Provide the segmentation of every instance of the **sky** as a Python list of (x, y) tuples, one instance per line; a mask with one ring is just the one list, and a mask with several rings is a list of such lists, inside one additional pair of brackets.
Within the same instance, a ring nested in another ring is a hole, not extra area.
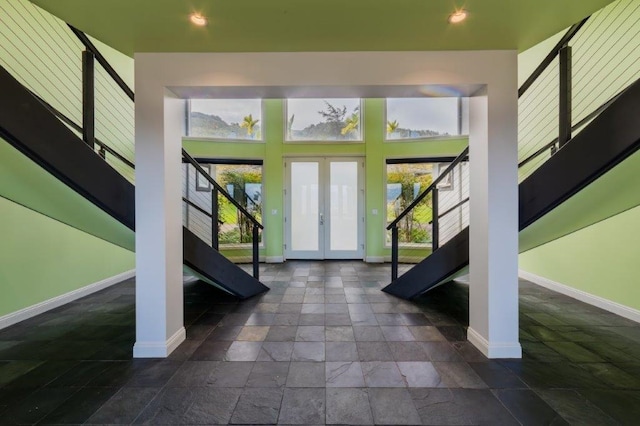
[(458, 98), (387, 98), (387, 120), (392, 121), (397, 120), (400, 128), (416, 130), (433, 130), (441, 133), (458, 134)]
[(210, 115), (216, 115), (220, 117), (229, 124), (234, 123), (241, 123), (246, 115), (252, 114), (253, 119), (261, 119), (261, 99), (191, 99), (191, 111), (204, 113)]
[(329, 98), (324, 99), (287, 99), (287, 112), (288, 120), (293, 113), (295, 116), (293, 127), (294, 130), (301, 130), (312, 124), (316, 124), (324, 121), (323, 117), (318, 112), (326, 109), (325, 101), (336, 107), (342, 108), (343, 106), (347, 106), (347, 113), (345, 117), (347, 117), (352, 113), (354, 109), (360, 105), (360, 99), (341, 98), (337, 99)]

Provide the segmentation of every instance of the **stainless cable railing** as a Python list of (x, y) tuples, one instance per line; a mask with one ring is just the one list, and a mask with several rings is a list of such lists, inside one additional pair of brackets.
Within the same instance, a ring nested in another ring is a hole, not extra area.
[(440, 236), (441, 227), (440, 226), (440, 203), (439, 199), (440, 193), (439, 186), (445, 183), (445, 179), (453, 179), (453, 173), (457, 166), (462, 162), (468, 159), (469, 148), (467, 147), (451, 162), (441, 174), (437, 176), (427, 188), (410, 203), (405, 210), (398, 215), (386, 228), (391, 231), (391, 252), (392, 274), (392, 281), (398, 278), (399, 253), (399, 224), (409, 216), (414, 209), (422, 203), (427, 197), (431, 196), (432, 225), (431, 234), (432, 247), (435, 252), (441, 243)]
[[(185, 226), (213, 248), (220, 251), (226, 248), (245, 249), (250, 247), (253, 267), (253, 276), (259, 280), (259, 247), (264, 227), (251, 211), (259, 216), (261, 212), (256, 209), (257, 203), (248, 201), (243, 190), (240, 194), (240, 200), (225, 189), (192, 157), (183, 148), (183, 221)], [(226, 239), (225, 235), (233, 235), (231, 240)]]
[(132, 183), (135, 178), (132, 166), (134, 159), (134, 106), (132, 92), (86, 35), (26, 0), (5, 0), (0, 3), (0, 14), (2, 21), (0, 28), (0, 64), (41, 100), (66, 125), (80, 137), (116, 170)]
[(586, 126), (610, 104), (623, 90), (640, 77), (640, 50), (636, 48), (640, 43), (640, 3), (635, 0), (618, 0), (571, 27), (532, 75), (528, 79), (519, 90), (519, 141), (518, 146), (519, 168), (519, 181), (524, 180)]
[[(526, 179), (612, 103), (627, 87), (640, 78), (640, 22), (640, 3), (636, 0), (618, 0), (589, 17), (570, 27), (556, 45), (519, 89), (519, 109), (518, 113), (519, 129), (518, 152), (519, 181)], [(466, 199), (456, 194), (453, 205), (444, 208), (442, 192), (437, 190), (437, 182), (444, 180), (444, 174), (454, 174), (454, 168), (450, 167), (402, 213), (386, 228), (392, 230), (392, 281), (398, 277), (398, 251), (397, 228), (398, 220), (406, 216), (422, 200), (429, 195), (433, 206), (432, 232), (433, 236), (433, 250), (455, 235), (460, 227), (468, 226), (469, 183), (468, 172), (460, 187), (461, 193), (466, 193)]]

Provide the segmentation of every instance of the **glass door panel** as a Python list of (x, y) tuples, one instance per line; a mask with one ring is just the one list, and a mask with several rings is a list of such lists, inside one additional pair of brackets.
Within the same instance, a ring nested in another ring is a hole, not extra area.
[(287, 160), (284, 167), (287, 172), (285, 196), (286, 205), (285, 224), (285, 257), (289, 259), (362, 259), (364, 255), (363, 240), (364, 221), (363, 217), (364, 195), (362, 181), (363, 159), (333, 159), (320, 158)]
[(330, 214), (328, 218), (328, 247), (333, 256), (339, 256), (341, 252), (347, 252), (358, 251), (359, 238), (358, 213), (359, 208), (358, 179), (359, 161), (329, 161), (329, 198)]

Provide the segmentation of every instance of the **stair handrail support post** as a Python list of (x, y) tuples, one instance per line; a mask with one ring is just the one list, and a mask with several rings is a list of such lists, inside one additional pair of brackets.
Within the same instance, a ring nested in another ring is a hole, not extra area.
[(572, 128), (572, 48), (567, 43), (560, 49), (559, 56), (559, 128), (558, 149), (562, 148), (571, 138)]
[(212, 246), (215, 250), (219, 250), (219, 219), (218, 221), (219, 213), (218, 190), (214, 185), (211, 191), (211, 224), (212, 242)]
[(432, 251), (438, 250), (439, 246), (439, 210), (438, 206), (439, 200), (439, 191), (437, 187), (432, 190)]
[(393, 283), (398, 277), (398, 263), (399, 259), (398, 240), (398, 228), (395, 224), (391, 229), (391, 240), (392, 238), (391, 245), (391, 279)]
[(83, 141), (93, 149), (95, 146), (95, 55), (90, 50), (84, 50), (82, 54), (82, 129)]
[(253, 273), (253, 277), (257, 280), (259, 280), (259, 227), (254, 224), (252, 228), (252, 253)]

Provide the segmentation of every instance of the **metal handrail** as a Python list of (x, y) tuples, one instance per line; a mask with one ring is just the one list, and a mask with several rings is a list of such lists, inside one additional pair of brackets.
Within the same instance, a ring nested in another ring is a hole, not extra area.
[(589, 19), (590, 15), (579, 22), (571, 26), (550, 52), (521, 86), (518, 91), (518, 97), (520, 98), (533, 84), (548, 67), (558, 55), (560, 51), (580, 30)]
[(424, 191), (401, 213), (397, 216), (395, 220), (390, 223), (385, 229), (390, 230), (393, 228), (418, 204), (443, 180), (445, 176), (449, 174), (453, 169), (458, 164), (466, 159), (469, 151), (469, 147), (466, 147), (449, 165)]
[(197, 172), (204, 176), (217, 190), (219, 192), (226, 198), (257, 227), (260, 229), (264, 229), (264, 226), (227, 192), (227, 191), (204, 170), (200, 164), (196, 162), (194, 158), (190, 156), (183, 147), (182, 152), (183, 158), (189, 163), (194, 166)]
[(135, 101), (135, 95), (133, 91), (124, 81), (101, 53), (84, 33), (71, 25), (67, 24), (68, 26), (85, 47), (85, 48), (93, 53), (97, 61), (124, 92), (134, 103)]

